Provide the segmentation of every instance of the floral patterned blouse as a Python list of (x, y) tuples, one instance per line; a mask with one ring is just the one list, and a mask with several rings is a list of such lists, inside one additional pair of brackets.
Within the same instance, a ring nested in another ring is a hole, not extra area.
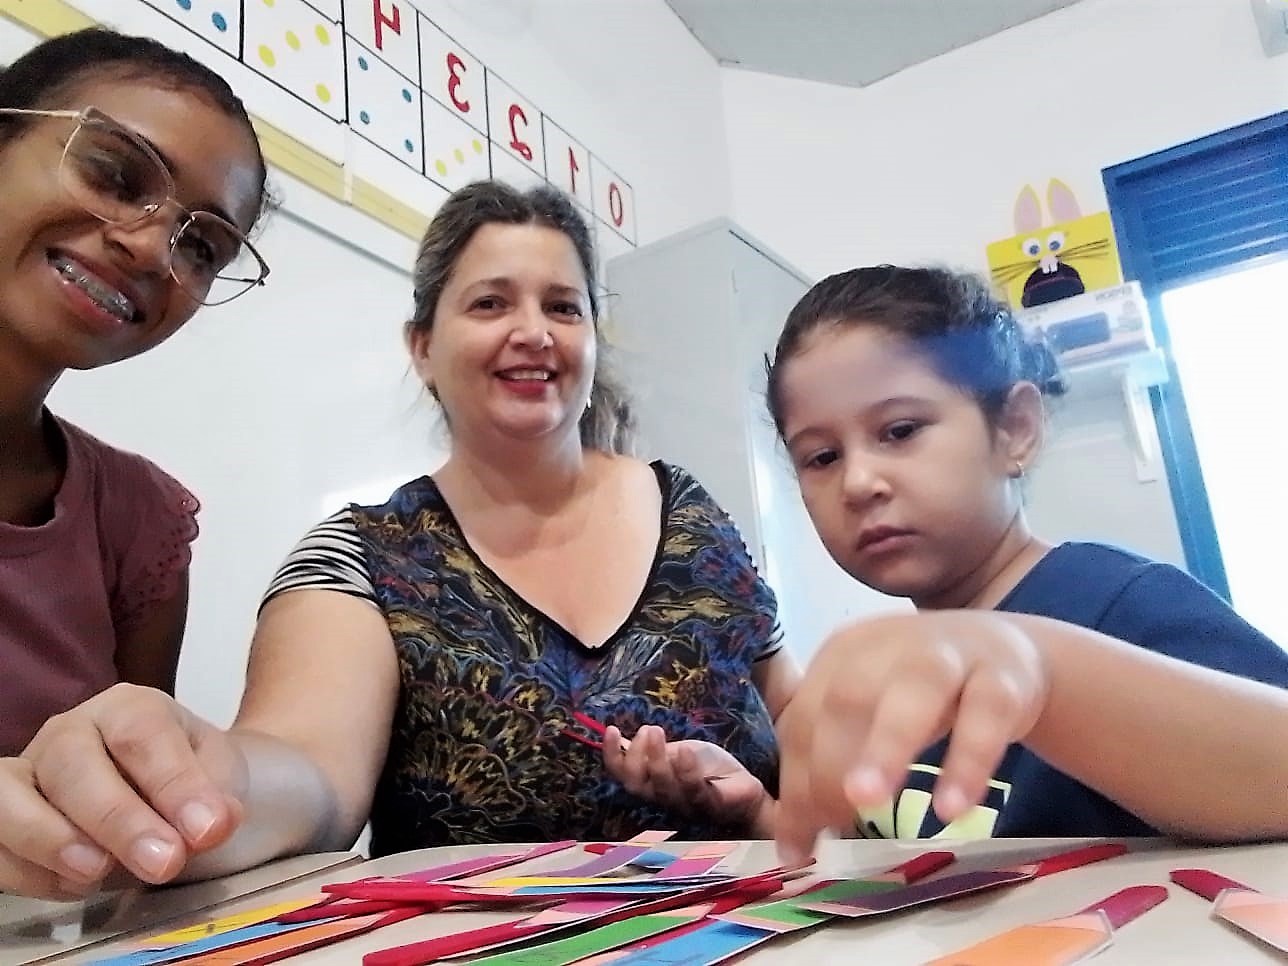
[(591, 649), (512, 590), (474, 553), (433, 480), (427, 476), (402, 486), (384, 506), (348, 507), (311, 531), (282, 565), (266, 597), (304, 587), (333, 589), (371, 600), (387, 618), (400, 664), (401, 686), (386, 763), (375, 794), (371, 817), (373, 855), (447, 844), (545, 841), (565, 839), (620, 841), (646, 829), (674, 829), (684, 838), (728, 838), (740, 832), (713, 819), (679, 815), (633, 796), (605, 772), (599, 752), (584, 740), (598, 737), (576, 721), (575, 712), (618, 727), (628, 736), (643, 724), (658, 724), (671, 739), (703, 739), (724, 747), (776, 793), (778, 759), (771, 718), (751, 677), (753, 663), (771, 657), (781, 646), (774, 595), (760, 578), (733, 522), (688, 472), (659, 462), (652, 464), (663, 495), (660, 540), (649, 576), (632, 613), (605, 644)]

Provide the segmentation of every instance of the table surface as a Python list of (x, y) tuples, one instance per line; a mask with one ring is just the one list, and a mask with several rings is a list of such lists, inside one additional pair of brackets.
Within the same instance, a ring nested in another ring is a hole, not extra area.
[[(738, 962), (831, 964), (848, 963), (917, 964), (952, 952), (1013, 927), (1071, 914), (1123, 888), (1136, 885), (1168, 885), (1169, 899), (1116, 933), (1112, 946), (1094, 958), (1097, 964), (1284, 963), (1288, 958), (1211, 916), (1211, 903), (1168, 882), (1171, 869), (1206, 868), (1266, 892), (1288, 896), (1288, 844), (1192, 848), (1157, 840), (1134, 840), (1127, 855), (1018, 885), (938, 905), (858, 922), (837, 923), (765, 944)], [(341, 854), (300, 857), (206, 884), (126, 893), (65, 907), (0, 897), (0, 965), (40, 962), (83, 964), (128, 949), (143, 936), (316, 893), (322, 883), (408, 872), (497, 850), (497, 846), (460, 846), (405, 853), (359, 864)], [(929, 849), (951, 848), (959, 858), (947, 873), (1006, 865), (1087, 844), (1094, 840), (1047, 839), (941, 843), (931, 842), (833, 841), (821, 842), (815, 874), (822, 876), (861, 876), (884, 870)], [(431, 914), (285, 960), (300, 966), (355, 964), (368, 952), (517, 917), (520, 913), (470, 911)], [(771, 842), (744, 842), (725, 865), (744, 872), (761, 871), (777, 864)], [(569, 851), (523, 866), (523, 872), (569, 865)], [(74, 924), (84, 922), (77, 939), (69, 938)]]

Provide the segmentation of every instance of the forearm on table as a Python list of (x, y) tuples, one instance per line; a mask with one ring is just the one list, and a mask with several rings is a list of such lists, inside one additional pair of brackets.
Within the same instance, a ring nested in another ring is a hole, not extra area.
[(281, 857), (307, 852), (344, 850), (352, 845), (364, 821), (345, 816), (336, 792), (320, 766), (304, 752), (280, 738), (252, 731), (234, 729), (231, 733), (245, 756), (247, 767), (246, 788), (240, 797), (244, 808), (242, 821), (234, 835), (224, 844), (191, 860), (180, 879), (207, 879), (247, 869)]
[(1138, 647), (1059, 622), (1012, 615), (1040, 644), (1050, 669), (1051, 689), (1044, 712), (1024, 744), (1051, 764), (1097, 790), (1163, 832), (1180, 836), (1233, 840), (1288, 836), (1288, 756), (1284, 752), (1284, 736), (1288, 736), (1288, 691), (1162, 657)]

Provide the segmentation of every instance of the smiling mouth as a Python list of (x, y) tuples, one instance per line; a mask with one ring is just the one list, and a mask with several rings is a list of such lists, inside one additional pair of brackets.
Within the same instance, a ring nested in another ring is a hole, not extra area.
[(59, 253), (50, 253), (49, 258), (50, 264), (64, 280), (78, 288), (100, 309), (126, 323), (138, 323), (143, 321), (143, 314), (127, 295), (90, 271), (74, 259)]
[(497, 376), (504, 380), (514, 382), (550, 382), (555, 378), (555, 374), (549, 370), (535, 369), (513, 369), (498, 372)]

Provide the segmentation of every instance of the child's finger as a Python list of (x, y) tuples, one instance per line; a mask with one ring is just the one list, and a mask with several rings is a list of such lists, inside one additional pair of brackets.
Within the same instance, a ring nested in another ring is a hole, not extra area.
[(816, 811), (812, 776), (814, 768), (811, 717), (799, 695), (780, 716), (777, 727), (780, 742), (781, 762), (778, 820), (775, 827), (775, 837), (780, 860), (786, 864), (794, 864), (812, 855), (819, 835), (825, 824)]
[(934, 808), (940, 819), (949, 823), (983, 800), (987, 787), (1010, 743), (1016, 738), (1027, 709), (1022, 687), (1011, 674), (993, 670), (981, 670), (971, 675), (962, 691), (950, 743), (934, 793)]
[(941, 736), (946, 718), (957, 701), (959, 684), (947, 675), (918, 675), (901, 677), (886, 688), (877, 702), (865, 740), (857, 745), (857, 756), (851, 759), (844, 778), (845, 794), (851, 809), (880, 806), (889, 801), (906, 778), (909, 768), (923, 750)]

